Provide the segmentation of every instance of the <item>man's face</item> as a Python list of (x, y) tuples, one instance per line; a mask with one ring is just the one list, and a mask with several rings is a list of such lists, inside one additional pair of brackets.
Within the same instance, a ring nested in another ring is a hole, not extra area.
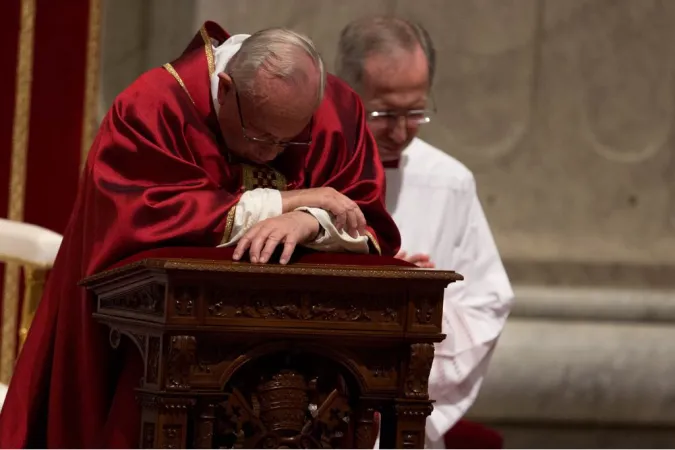
[(369, 127), (377, 143), (382, 161), (391, 161), (399, 159), (402, 152), (417, 134), (421, 124), (425, 122), (429, 84), (428, 63), (422, 48), (418, 48), (412, 52), (403, 50), (388, 54), (378, 54), (367, 57), (364, 63), (364, 79), (362, 97), (366, 110), (370, 114)]
[(267, 80), (257, 83), (258, 95), (240, 93), (236, 86), (236, 81), (225, 74), (220, 74), (218, 98), (219, 105), (218, 118), (222, 134), (229, 151), (245, 160), (259, 164), (264, 164), (272, 161), (289, 147), (296, 146), (307, 148), (311, 141), (311, 125), (314, 106), (311, 101), (298, 97), (297, 93), (290, 92), (294, 88), (279, 80)]

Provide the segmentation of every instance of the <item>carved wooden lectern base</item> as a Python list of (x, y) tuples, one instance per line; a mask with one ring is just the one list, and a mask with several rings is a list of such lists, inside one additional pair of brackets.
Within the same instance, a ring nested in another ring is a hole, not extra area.
[(434, 353), (434, 343), (442, 340), (441, 327), (443, 291), (448, 283), (462, 278), (455, 273), (395, 267), (304, 265), (283, 266), (179, 259), (147, 259), (93, 276), (83, 282), (97, 297), (95, 318), (110, 327), (111, 344), (118, 347), (123, 335), (131, 338), (143, 356), (145, 368), (138, 395), (142, 410), (141, 448), (372, 448), (378, 431), (373, 424), (375, 410), (382, 414), (381, 445), (386, 448), (424, 448), (424, 424), (433, 407), (427, 393), (427, 383)]

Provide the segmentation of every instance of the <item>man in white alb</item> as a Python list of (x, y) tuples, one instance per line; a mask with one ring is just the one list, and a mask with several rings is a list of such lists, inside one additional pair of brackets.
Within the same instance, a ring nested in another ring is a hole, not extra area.
[(512, 305), (513, 293), (479, 200), (473, 174), (460, 162), (416, 136), (419, 126), (431, 120), (429, 96), (435, 69), (435, 53), (428, 33), (419, 25), (395, 17), (373, 17), (352, 22), (341, 33), (336, 64), (336, 74), (348, 83), (360, 95), (369, 114), (369, 127), (377, 142), (387, 178), (386, 206), (399, 228), (402, 240), (400, 257), (424, 267), (454, 270), (464, 275), (465, 281), (452, 284), (445, 293), (443, 331), (448, 337), (437, 346), (430, 378), (429, 393), (436, 402), (427, 423), (427, 448), (443, 448), (443, 437), (457, 422), (474, 402), (487, 369), (491, 355)]

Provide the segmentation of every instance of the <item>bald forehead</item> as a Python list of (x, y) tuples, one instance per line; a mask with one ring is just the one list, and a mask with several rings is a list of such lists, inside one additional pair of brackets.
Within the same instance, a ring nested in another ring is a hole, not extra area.
[(303, 71), (299, 71), (289, 78), (283, 78), (272, 76), (267, 73), (261, 72), (257, 75), (254, 82), (254, 91), (251, 99), (256, 105), (272, 107), (279, 109), (296, 108), (306, 108), (313, 109), (317, 102), (317, 98), (319, 87), (319, 76), (314, 73)]
[(245, 96), (246, 100), (243, 104), (246, 116), (255, 128), (273, 135), (279, 138), (289, 138), (294, 136), (303, 129), (310, 120), (317, 106), (317, 97), (319, 89), (320, 75), (310, 59), (307, 66), (298, 68), (291, 77), (285, 78), (275, 76), (264, 70), (259, 70), (255, 77), (253, 85), (253, 92)]
[(411, 50), (399, 48), (385, 53), (375, 53), (367, 56), (364, 62), (364, 84), (367, 89), (386, 92), (404, 90), (429, 88), (429, 70), (427, 58), (421, 46), (418, 45)]
[(261, 65), (257, 71), (253, 83), (255, 96), (270, 97), (268, 96), (283, 95), (290, 91), (295, 95), (315, 97), (320, 83), (320, 71), (310, 56), (305, 52), (298, 49), (294, 56), (292, 71), (288, 76), (283, 77), (272, 74), (276, 71), (271, 70), (276, 63), (272, 58)]

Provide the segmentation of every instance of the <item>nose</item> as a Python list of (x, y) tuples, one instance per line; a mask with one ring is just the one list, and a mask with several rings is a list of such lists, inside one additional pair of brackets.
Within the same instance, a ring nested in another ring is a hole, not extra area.
[(269, 162), (275, 159), (284, 151), (285, 147), (281, 145), (268, 145), (267, 147), (262, 149), (262, 150), (259, 154), (260, 159), (265, 162)]
[(401, 143), (405, 141), (407, 136), (407, 123), (405, 117), (396, 117), (390, 128), (389, 136), (392, 141), (397, 143)]

